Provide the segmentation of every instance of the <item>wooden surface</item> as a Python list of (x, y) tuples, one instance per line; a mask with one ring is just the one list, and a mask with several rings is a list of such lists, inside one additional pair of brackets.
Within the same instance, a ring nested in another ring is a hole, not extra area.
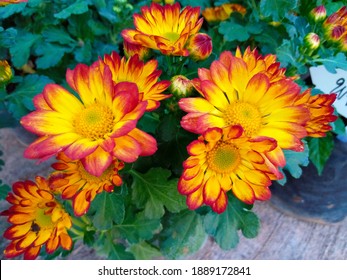
[[(325, 260), (330, 259), (347, 259), (347, 218), (338, 223), (329, 224), (319, 223), (303, 220), (298, 217), (285, 213), (271, 205), (271, 201), (267, 202), (256, 203), (254, 209), (261, 221), (261, 229), (259, 235), (254, 239), (246, 239), (241, 236), (239, 244), (235, 249), (228, 251), (221, 250), (212, 240), (208, 240), (202, 249), (193, 255), (186, 257), (186, 259), (262, 259), (268, 260), (271, 259), (275, 260), (288, 259), (311, 259), (316, 260), (321, 259)], [(0, 129), (0, 149), (5, 153), (2, 157), (6, 164), (0, 174), (0, 178), (5, 183), (9, 185), (16, 181), (30, 179), (32, 181), (35, 175), (47, 176), (50, 162), (45, 162), (38, 165), (31, 160), (23, 159), (22, 155), (25, 147), (18, 139), (17, 134), (11, 129)], [(101, 259), (93, 250), (80, 244), (76, 244), (75, 251), (67, 258), (72, 259)], [(2, 252), (9, 241), (1, 237), (0, 246), (0, 259), (4, 259)], [(4, 217), (0, 217), (0, 231), (1, 235), (8, 225)], [(5, 209), (8, 205), (4, 202), (0, 202), (0, 210)], [(23, 139), (23, 135), (19, 138)]]

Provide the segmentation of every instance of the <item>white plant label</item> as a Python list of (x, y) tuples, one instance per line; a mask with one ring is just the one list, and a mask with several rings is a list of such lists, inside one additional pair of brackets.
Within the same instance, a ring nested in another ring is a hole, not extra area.
[(322, 65), (310, 68), (310, 72), (312, 81), (316, 88), (320, 90), (325, 93), (336, 93), (337, 97), (333, 105), (336, 109), (339, 114), (347, 118), (347, 71), (339, 69), (336, 70), (336, 73), (332, 73), (326, 70), (326, 68)]

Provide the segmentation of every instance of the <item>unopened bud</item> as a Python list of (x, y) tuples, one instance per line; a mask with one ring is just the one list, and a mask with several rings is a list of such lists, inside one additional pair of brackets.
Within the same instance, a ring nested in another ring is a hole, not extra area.
[(204, 60), (209, 57), (212, 52), (212, 41), (211, 37), (204, 33), (199, 33), (192, 35), (189, 40), (187, 48), (189, 51), (189, 55), (193, 60), (197, 61)]
[(312, 33), (308, 33), (304, 38), (304, 46), (310, 50), (313, 51), (317, 49), (320, 45), (320, 38), (316, 33), (310, 32)]
[(192, 93), (194, 91), (194, 87), (191, 80), (190, 80), (186, 77), (182, 75), (177, 75), (171, 78), (171, 84), (169, 88), (169, 90), (174, 96), (178, 98), (189, 97)]
[(318, 6), (311, 10), (309, 14), (309, 18), (311, 21), (316, 23), (324, 21), (327, 15), (327, 12), (325, 6), (321, 5), (322, 6)]

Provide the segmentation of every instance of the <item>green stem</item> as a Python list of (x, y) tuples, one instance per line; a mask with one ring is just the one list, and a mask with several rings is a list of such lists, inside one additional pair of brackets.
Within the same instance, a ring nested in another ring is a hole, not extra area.
[(83, 238), (84, 234), (85, 233), (73, 227), (72, 227), (68, 230), (77, 236)]
[(74, 217), (71, 217), (72, 221), (72, 223), (82, 229), (84, 229), (86, 226), (87, 225), (80, 220)]

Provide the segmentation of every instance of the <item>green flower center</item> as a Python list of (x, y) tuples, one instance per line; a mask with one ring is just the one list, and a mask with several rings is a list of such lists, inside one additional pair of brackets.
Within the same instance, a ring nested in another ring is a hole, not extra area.
[(212, 150), (208, 152), (207, 157), (207, 161), (209, 168), (216, 172), (217, 173), (225, 173), (229, 174), (235, 170), (239, 164), (241, 159), (238, 149), (233, 145), (228, 143), (217, 143), (217, 144)]
[(180, 36), (181, 35), (175, 32), (167, 32), (163, 34), (163, 37), (167, 39), (172, 42), (176, 42), (179, 38)]
[(96, 103), (86, 108), (79, 114), (75, 120), (74, 125), (77, 133), (83, 136), (92, 140), (103, 139), (108, 133), (112, 132), (114, 124), (114, 116), (110, 108), (106, 106)]
[(227, 125), (241, 125), (243, 128), (246, 135), (250, 137), (254, 135), (258, 132), (261, 127), (261, 115), (258, 109), (254, 105), (244, 102), (235, 102), (230, 104), (228, 108), (226, 109), (225, 114), (225, 118)]

